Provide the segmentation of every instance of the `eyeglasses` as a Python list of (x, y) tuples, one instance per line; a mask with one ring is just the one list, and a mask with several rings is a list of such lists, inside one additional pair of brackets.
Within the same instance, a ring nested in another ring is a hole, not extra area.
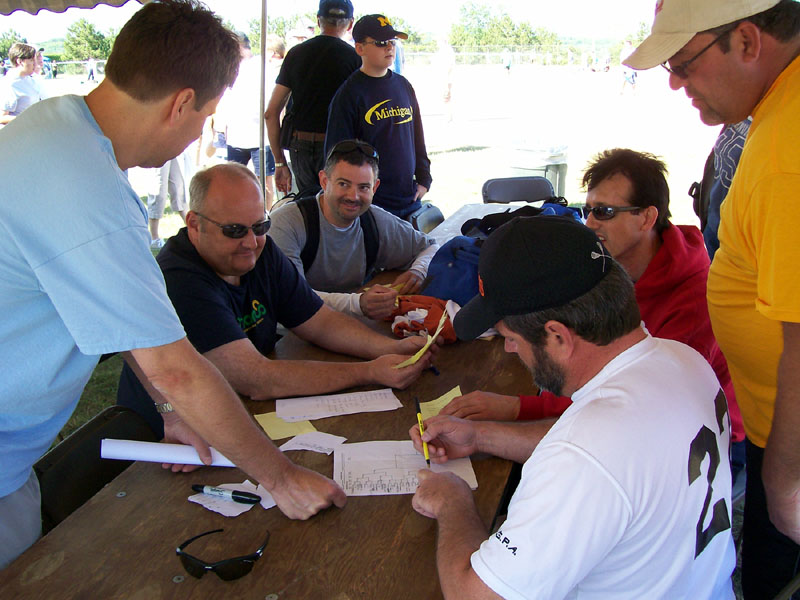
[(375, 148), (364, 142), (357, 140), (345, 140), (333, 145), (325, 161), (335, 154), (346, 154), (357, 150), (367, 157), (379, 161), (379, 155)]
[(229, 581), (243, 577), (251, 571), (256, 560), (260, 558), (267, 545), (270, 536), (269, 531), (263, 543), (253, 554), (227, 559), (213, 563), (208, 563), (184, 552), (183, 549), (198, 538), (223, 531), (223, 529), (217, 529), (200, 534), (184, 542), (176, 549), (176, 553), (179, 557), (187, 573), (197, 578), (201, 578), (208, 571), (214, 571), (222, 580)]
[(619, 212), (631, 212), (635, 214), (642, 209), (639, 207), (629, 206), (625, 207), (605, 206), (590, 206), (586, 205), (581, 208), (584, 219), (588, 219), (589, 215), (593, 215), (596, 220), (609, 220), (614, 218)]
[(397, 41), (396, 39), (391, 39), (383, 41), (365, 41), (360, 43), (365, 44), (370, 44), (374, 45), (378, 48), (385, 48), (389, 46), (395, 46)]
[(715, 38), (706, 46), (691, 58), (683, 62), (676, 66), (671, 67), (665, 62), (660, 65), (671, 74), (681, 79), (687, 79), (689, 75), (687, 67), (723, 38), (736, 28), (735, 24), (733, 27), (727, 29)]
[(221, 229), (224, 236), (235, 239), (243, 238), (250, 229), (255, 236), (262, 236), (266, 234), (270, 228), (272, 222), (268, 219), (257, 222), (250, 226), (239, 224), (221, 224), (196, 211), (193, 213), (217, 226)]

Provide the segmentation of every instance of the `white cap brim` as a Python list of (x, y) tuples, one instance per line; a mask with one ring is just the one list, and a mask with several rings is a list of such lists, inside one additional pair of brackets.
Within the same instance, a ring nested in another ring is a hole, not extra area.
[(696, 34), (681, 32), (675, 33), (652, 34), (647, 38), (623, 61), (625, 65), (637, 70), (644, 70), (652, 68), (666, 62), (686, 45)]

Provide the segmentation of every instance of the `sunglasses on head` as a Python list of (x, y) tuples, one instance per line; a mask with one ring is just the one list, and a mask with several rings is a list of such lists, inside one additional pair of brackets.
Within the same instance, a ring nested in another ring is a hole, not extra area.
[(222, 224), (194, 210), (194, 214), (204, 219), (217, 226), (221, 229), (224, 236), (235, 239), (243, 238), (250, 229), (255, 236), (262, 236), (266, 234), (270, 228), (271, 222), (269, 219), (257, 222), (250, 226), (239, 224)]
[(335, 154), (346, 154), (354, 151), (358, 151), (369, 158), (379, 160), (378, 152), (370, 145), (364, 142), (357, 140), (344, 140), (334, 145), (328, 154), (328, 159)]
[(642, 209), (638, 207), (629, 206), (625, 207), (603, 206), (594, 206), (594, 207), (586, 205), (581, 208), (584, 219), (588, 219), (590, 213), (596, 220), (609, 220), (614, 218), (618, 213), (625, 212), (631, 212), (635, 214)]
[(193, 577), (200, 578), (208, 571), (216, 572), (217, 576), (226, 581), (234, 580), (242, 577), (251, 571), (256, 560), (260, 558), (267, 545), (270, 536), (269, 531), (263, 543), (253, 554), (227, 559), (213, 563), (208, 563), (184, 552), (184, 548), (194, 541), (201, 537), (223, 531), (223, 529), (217, 529), (197, 535), (184, 542), (176, 549), (176, 553), (179, 557), (184, 568)]
[(378, 48), (384, 48), (390, 45), (395, 46), (397, 39), (390, 39), (383, 41), (365, 41), (360, 43), (365, 44), (370, 44), (374, 45)]

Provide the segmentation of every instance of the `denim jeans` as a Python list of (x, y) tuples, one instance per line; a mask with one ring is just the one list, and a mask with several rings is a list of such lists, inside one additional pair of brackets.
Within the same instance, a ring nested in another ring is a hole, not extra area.
[(320, 141), (314, 142), (295, 139), (291, 141), (290, 148), (291, 169), (298, 192), (301, 192), (310, 188), (319, 187), (319, 171), (323, 170), (325, 157), (324, 152), (324, 142)]

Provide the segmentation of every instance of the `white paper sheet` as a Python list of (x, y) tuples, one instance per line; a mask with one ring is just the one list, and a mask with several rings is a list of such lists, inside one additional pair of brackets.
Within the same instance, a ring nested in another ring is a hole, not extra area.
[[(187, 497), (189, 501), (199, 504), (212, 511), (217, 512), (225, 516), (234, 517), (244, 513), (252, 508), (255, 504), (245, 504), (201, 493)], [(246, 480), (240, 483), (221, 484), (214, 487), (248, 492), (256, 494), (261, 497), (261, 505), (264, 509), (268, 509), (277, 506), (271, 495), (260, 485), (256, 486), (250, 480)]]
[(276, 404), (276, 410), (278, 417), (288, 422), (303, 420), (312, 420), (335, 416), (365, 412), (376, 412), (392, 410), (403, 407), (390, 388), (372, 391), (285, 399), (277, 399)]
[(310, 433), (301, 434), (296, 436), (278, 448), (282, 451), (293, 450), (307, 450), (322, 453), (329, 455), (339, 446), (346, 441), (346, 437), (332, 435), (324, 432), (315, 431)]
[[(357, 496), (413, 494), (418, 486), (417, 472), (427, 466), (424, 457), (415, 450), (410, 440), (403, 441), (377, 441), (347, 444), (343, 444), (334, 451), (334, 461), (333, 478), (344, 490), (348, 496)], [(477, 480), (469, 458), (461, 458), (449, 461), (443, 465), (431, 464), (431, 470), (435, 472), (452, 472), (466, 481), (472, 490), (478, 488)]]
[[(189, 445), (136, 441), (132, 440), (102, 439), (101, 444), (101, 457), (106, 459), (135, 460), (150, 462), (193, 465), (199, 465), (203, 464), (194, 448)], [(235, 467), (233, 463), (216, 450), (211, 447), (212, 461), (212, 466)]]

